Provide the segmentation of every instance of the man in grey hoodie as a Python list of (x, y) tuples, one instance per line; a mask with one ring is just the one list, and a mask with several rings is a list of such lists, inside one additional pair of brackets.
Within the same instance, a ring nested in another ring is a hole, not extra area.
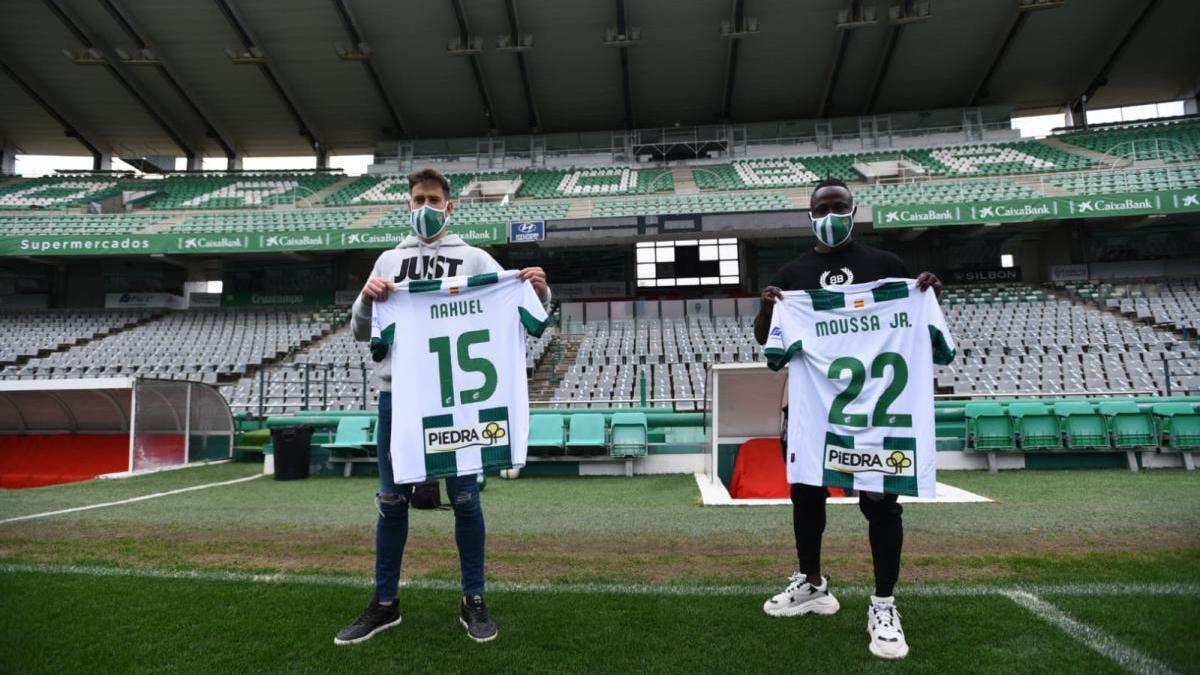
[[(353, 308), (353, 330), (356, 340), (369, 341), (371, 334), (372, 305), (377, 300), (384, 300), (402, 281), (472, 275), (501, 271), (502, 267), (485, 251), (468, 245), (459, 236), (448, 234), (444, 226), (454, 209), (449, 182), (443, 174), (431, 168), (410, 174), (410, 223), (414, 232), (396, 247), (381, 254)], [(377, 494), (376, 559), (376, 586), (373, 598), (364, 613), (335, 636), (335, 645), (359, 643), (401, 622), (397, 600), (401, 563), (408, 532), (408, 509), (414, 486), (393, 484), (389, 447), (392, 413), (391, 380), (391, 353), (372, 354), (377, 363), (374, 378), (380, 392), (377, 429), (380, 488)], [(463, 595), (460, 605), (460, 620), (471, 639), (482, 642), (494, 639), (499, 632), (483, 601), (485, 527), (476, 475), (446, 478), (446, 487), (455, 515), (455, 536), (460, 559)], [(544, 271), (539, 267), (522, 268), (518, 277), (529, 280), (545, 305), (551, 300)]]

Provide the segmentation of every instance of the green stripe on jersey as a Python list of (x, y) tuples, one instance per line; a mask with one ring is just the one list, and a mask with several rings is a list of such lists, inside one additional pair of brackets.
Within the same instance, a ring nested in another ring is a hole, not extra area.
[(410, 293), (418, 293), (439, 290), (442, 285), (442, 279), (429, 279), (427, 280), (414, 280), (409, 282), (408, 289)]
[(767, 364), (770, 369), (776, 371), (782, 369), (792, 358), (795, 353), (802, 350), (802, 340), (796, 340), (787, 349), (769, 348), (764, 349), (764, 353), (767, 359)]
[[(836, 487), (854, 490), (854, 476), (849, 473), (823, 468), (823, 484), (828, 487)], [(827, 431), (825, 437), (825, 447), (821, 447), (821, 466), (825, 465), (827, 457), (827, 448), (831, 445), (847, 449), (855, 449), (854, 437), (835, 434)]]
[(873, 298), (876, 303), (899, 299), (903, 299), (909, 297), (908, 287), (905, 282), (890, 282), (880, 285), (872, 290)]
[(892, 494), (916, 496), (918, 492), (917, 475), (917, 456), (916, 439), (912, 437), (884, 437), (882, 447), (886, 450), (902, 450), (911, 451), (914, 464), (912, 468), (915, 475), (908, 476), (884, 475), (883, 480), (884, 493)]
[(954, 359), (956, 354), (956, 350), (950, 348), (948, 343), (943, 333), (933, 325), (929, 325), (928, 328), (933, 350), (933, 360), (935, 364), (942, 365), (949, 365)]
[(493, 272), (475, 275), (468, 277), (467, 282), (467, 287), (475, 287), (498, 283), (498, 274)]
[(549, 315), (544, 321), (539, 321), (533, 314), (523, 307), (518, 307), (520, 319), (527, 332), (535, 337), (540, 337), (551, 322)]
[(845, 308), (845, 293), (820, 289), (815, 289), (807, 291), (812, 300), (813, 309), (819, 311), (825, 311)]

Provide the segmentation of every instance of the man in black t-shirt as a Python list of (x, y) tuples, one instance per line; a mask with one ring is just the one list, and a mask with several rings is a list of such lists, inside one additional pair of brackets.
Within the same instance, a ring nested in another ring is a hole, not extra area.
[[(873, 281), (889, 277), (912, 278), (907, 266), (895, 255), (851, 240), (855, 208), (852, 194), (843, 181), (828, 178), (817, 185), (812, 194), (810, 209), (813, 231), (818, 241), (814, 248), (781, 267), (762, 293), (762, 304), (754, 325), (756, 339), (761, 346), (767, 340), (774, 304), (783, 299), (782, 291), (818, 289)], [(909, 651), (894, 603), (893, 590), (898, 579), (903, 536), (902, 511), (895, 494), (860, 492), (859, 506), (869, 523), (869, 537), (874, 565), (875, 589), (868, 615), (868, 628), (871, 636), (870, 651), (881, 658), (903, 658)], [(785, 590), (765, 602), (764, 611), (773, 616), (795, 616), (807, 613), (834, 614), (840, 607), (820, 569), (821, 541), (826, 522), (825, 508), (828, 491), (824, 487), (792, 483), (793, 523), (799, 567)], [(916, 277), (920, 289), (940, 291), (941, 285), (935, 275), (925, 272)]]

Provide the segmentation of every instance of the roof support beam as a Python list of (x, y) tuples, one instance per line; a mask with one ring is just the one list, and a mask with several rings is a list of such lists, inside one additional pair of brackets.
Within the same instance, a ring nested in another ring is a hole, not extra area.
[(104, 154), (95, 143), (94, 137), (82, 132), (63, 115), (64, 108), (47, 101), (33, 86), (33, 79), (25, 77), (14, 70), (4, 58), (0, 55), (0, 71), (5, 74), (52, 118), (62, 127), (66, 136), (76, 139), (93, 157), (93, 170), (101, 170)]
[[(630, 131), (634, 128), (633, 105), (631, 86), (628, 50), (627, 46), (619, 46), (622, 83), (625, 129)], [(616, 0), (617, 20), (617, 32), (621, 35), (627, 35), (627, 28), (625, 0)]]
[[(826, 117), (844, 58), (850, 38), (850, 30), (843, 28), (835, 29), (836, 41), (833, 59), (816, 113), (816, 117), (821, 118)], [(848, 12), (850, 17), (856, 17), (860, 15), (862, 8), (862, 0), (850, 0)]]
[(1143, 5), (1137, 17), (1131, 22), (1121, 38), (1115, 46), (1096, 75), (1090, 82), (1080, 97), (1080, 100), (1086, 108), (1086, 101), (1092, 98), (1098, 89), (1108, 83), (1108, 75), (1115, 64), (1124, 53), (1132, 39), (1139, 30), (1156, 7), (1160, 6), (1160, 0), (1146, 0)]
[(897, 42), (905, 24), (890, 24), (887, 29), (884, 48), (879, 62), (876, 67), (862, 114), (867, 115), (871, 113), (877, 98), (879, 90), (890, 66)]
[[(729, 122), (732, 115), (732, 101), (735, 83), (736, 69), (740, 39), (728, 39), (729, 45), (726, 63), (723, 93), (721, 119), (725, 122)], [(744, 16), (744, 0), (733, 0), (733, 29), (735, 33), (739, 33), (743, 30)]]
[[(323, 157), (327, 157), (327, 150), (305, 119), (295, 102), (271, 67), (269, 57), (264, 56), (257, 67), (298, 126), (298, 133), (308, 140), (318, 159), (319, 167)], [(258, 48), (257, 43), (246, 24), (239, 16), (229, 0), (213, 0), (230, 26), (237, 35), (244, 49)]]
[(197, 154), (178, 132), (134, 85), (134, 81), (124, 70), (113, 57), (111, 50), (100, 47), (89, 36), (81, 23), (69, 15), (66, 9), (59, 4), (59, 0), (43, 0), (45, 5), (86, 49), (103, 49), (105, 56), (104, 68), (113, 78), (185, 155), (190, 163), (194, 160)]
[[(519, 50), (515, 52), (520, 73), (528, 116), (530, 130), (534, 133), (540, 133), (541, 129), (540, 118), (536, 105), (529, 74), (527, 61), (523, 52)], [(505, 4), (508, 16), (512, 45), (517, 46), (521, 45), (521, 35), (519, 17), (515, 0), (506, 0)]]
[[(396, 109), (371, 58), (364, 58), (361, 62), (377, 94), (384, 105), (387, 111), (396, 135), (402, 137), (406, 135), (405, 127)], [(353, 15), (348, 0), (333, 0), (334, 5), (352, 42), (356, 46), (366, 42), (359, 31), (358, 24)]]
[[(490, 132), (499, 133), (498, 125), (495, 118), (494, 111), (484, 76), (481, 62), (477, 54), (472, 54), (468, 57), (475, 83), (483, 105), (483, 110), (488, 123)], [(470, 44), (470, 32), (467, 17), (461, 0), (450, 0), (458, 25), (462, 45)]]
[(980, 101), (988, 95), (987, 88), (991, 80), (1010, 50), (1013, 43), (1025, 25), (1031, 12), (1017, 10), (1009, 24), (1003, 40), (993, 55), (988, 67), (966, 103), (969, 108), (979, 105)]
[(204, 125), (206, 136), (214, 139), (220, 145), (228, 160), (237, 155), (227, 134), (218, 131), (208, 115), (203, 112), (193, 96), (189, 95), (166, 63), (164, 55), (150, 44), (144, 37), (144, 33), (134, 25), (134, 20), (126, 9), (118, 5), (118, 0), (100, 0), (101, 4), (134, 44), (140, 49), (150, 48), (158, 62), (154, 67), (172, 89), (187, 105)]

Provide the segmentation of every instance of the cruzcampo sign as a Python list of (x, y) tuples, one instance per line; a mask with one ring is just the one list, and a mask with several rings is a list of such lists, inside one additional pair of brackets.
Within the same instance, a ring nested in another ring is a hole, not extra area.
[[(410, 233), (406, 228), (345, 229), (330, 231), (232, 233), (186, 233), (174, 232), (150, 234), (35, 236), (0, 237), (0, 255), (28, 256), (45, 255), (211, 254), (234, 253), (260, 253), (302, 251), (393, 248)], [(449, 230), (471, 245), (490, 245), (507, 243), (507, 227), (502, 224), (452, 225)]]
[(1027, 199), (980, 202), (882, 206), (872, 208), (875, 228), (899, 228), (1013, 222), (1028, 222), (1046, 220), (1112, 217), (1200, 211), (1200, 188), (1139, 193), (1059, 196)]

